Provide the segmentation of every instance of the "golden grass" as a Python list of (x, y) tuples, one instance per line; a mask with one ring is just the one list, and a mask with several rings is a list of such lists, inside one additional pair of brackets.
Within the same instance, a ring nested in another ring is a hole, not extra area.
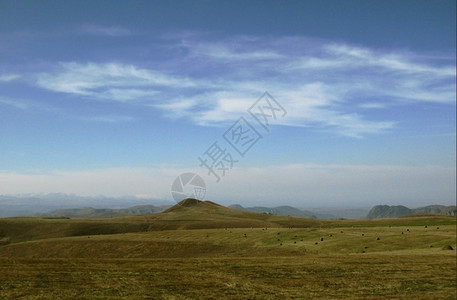
[(223, 258), (147, 259), (0, 259), (0, 296), (4, 299), (12, 298), (45, 299), (186, 299), (194, 298), (207, 299), (288, 299), (292, 298), (309, 299), (382, 299), (455, 299), (455, 259), (453, 255), (440, 253), (435, 255), (378, 255), (374, 254), (362, 255), (323, 255), (276, 257)]
[[(195, 210), (186, 207), (163, 214), (102, 220), (70, 220), (23, 218), (0, 219), (0, 299), (222, 299), (382, 299), (456, 299), (456, 250), (444, 250), (448, 246), (456, 249), (456, 218), (441, 216), (424, 216), (378, 220), (315, 220), (246, 213), (206, 205)], [(232, 228), (226, 224), (239, 225), (244, 228)]]

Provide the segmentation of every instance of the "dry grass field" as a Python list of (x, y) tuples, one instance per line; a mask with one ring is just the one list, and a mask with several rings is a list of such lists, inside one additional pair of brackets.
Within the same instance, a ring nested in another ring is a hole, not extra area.
[(378, 220), (315, 220), (250, 213), (232, 210), (209, 202), (191, 202), (155, 215), (97, 220), (21, 218), (0, 219), (0, 299), (289, 299), (456, 299), (456, 251), (448, 248), (456, 249), (456, 218), (430, 215)]

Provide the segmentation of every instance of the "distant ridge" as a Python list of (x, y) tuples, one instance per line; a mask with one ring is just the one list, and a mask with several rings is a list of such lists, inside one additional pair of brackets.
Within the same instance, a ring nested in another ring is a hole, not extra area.
[[(251, 207), (244, 207), (238, 204), (231, 205), (227, 207), (210, 201), (204, 201), (192, 198), (186, 198), (173, 206), (167, 205), (140, 205), (119, 209), (101, 208), (85, 207), (53, 210), (45, 213), (35, 214), (22, 213), (21, 215), (35, 216), (57, 218), (96, 218), (98, 219), (157, 214), (163, 212), (189, 212), (193, 210), (226, 215), (240, 215), (235, 212), (247, 212), (268, 215), (285, 216), (318, 219), (333, 219), (342, 218), (357, 219), (366, 218), (370, 219), (383, 218), (395, 218), (404, 216), (422, 214), (433, 214), (453, 216), (457, 216), (457, 211), (456, 206), (433, 205), (412, 209), (402, 205), (393, 206), (385, 205), (377, 205), (368, 210), (368, 208), (360, 209), (355, 209), (353, 214), (348, 214), (344, 209), (336, 210), (322, 209), (310, 211), (289, 206), (265, 207), (261, 206)], [(1, 209), (0, 207), (0, 218), (1, 216)]]
[(52, 211), (39, 215), (45, 217), (56, 217), (79, 218), (110, 218), (128, 216), (141, 215), (145, 215), (154, 214), (162, 212), (170, 206), (139, 205), (127, 208), (120, 209), (116, 209), (102, 208), (98, 209), (90, 207), (75, 208), (69, 209), (60, 209)]
[(229, 206), (229, 208), (237, 210), (268, 214), (278, 215), (291, 216), (310, 218), (317, 218), (316, 214), (312, 212), (304, 210), (289, 206), (280, 206), (272, 208), (268, 207), (244, 207), (238, 204), (234, 204)]
[(405, 216), (415, 214), (433, 214), (446, 215), (457, 216), (457, 210), (456, 206), (431, 205), (429, 206), (412, 209), (401, 205), (395, 206), (381, 205), (377, 205), (372, 208), (369, 212), (367, 216), (368, 219), (383, 218), (393, 218)]

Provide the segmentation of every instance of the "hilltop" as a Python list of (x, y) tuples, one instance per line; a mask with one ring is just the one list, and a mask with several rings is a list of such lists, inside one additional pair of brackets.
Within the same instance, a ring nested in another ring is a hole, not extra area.
[(214, 202), (210, 201), (205, 201), (199, 200), (192, 198), (188, 198), (181, 201), (175, 205), (165, 210), (166, 213), (170, 212), (183, 211), (188, 211), (189, 208), (192, 208), (194, 210), (202, 210), (213, 209), (217, 210), (225, 207)]

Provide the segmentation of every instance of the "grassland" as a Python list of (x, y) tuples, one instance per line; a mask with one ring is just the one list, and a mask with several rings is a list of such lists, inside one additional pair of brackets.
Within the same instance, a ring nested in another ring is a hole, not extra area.
[(210, 203), (191, 203), (156, 215), (98, 220), (19, 218), (0, 219), (0, 299), (157, 299), (289, 299), (381, 299), (456, 299), (456, 251), (447, 248), (456, 249), (456, 220), (452, 217), (430, 215), (378, 220), (316, 220), (275, 216), (236, 211)]

